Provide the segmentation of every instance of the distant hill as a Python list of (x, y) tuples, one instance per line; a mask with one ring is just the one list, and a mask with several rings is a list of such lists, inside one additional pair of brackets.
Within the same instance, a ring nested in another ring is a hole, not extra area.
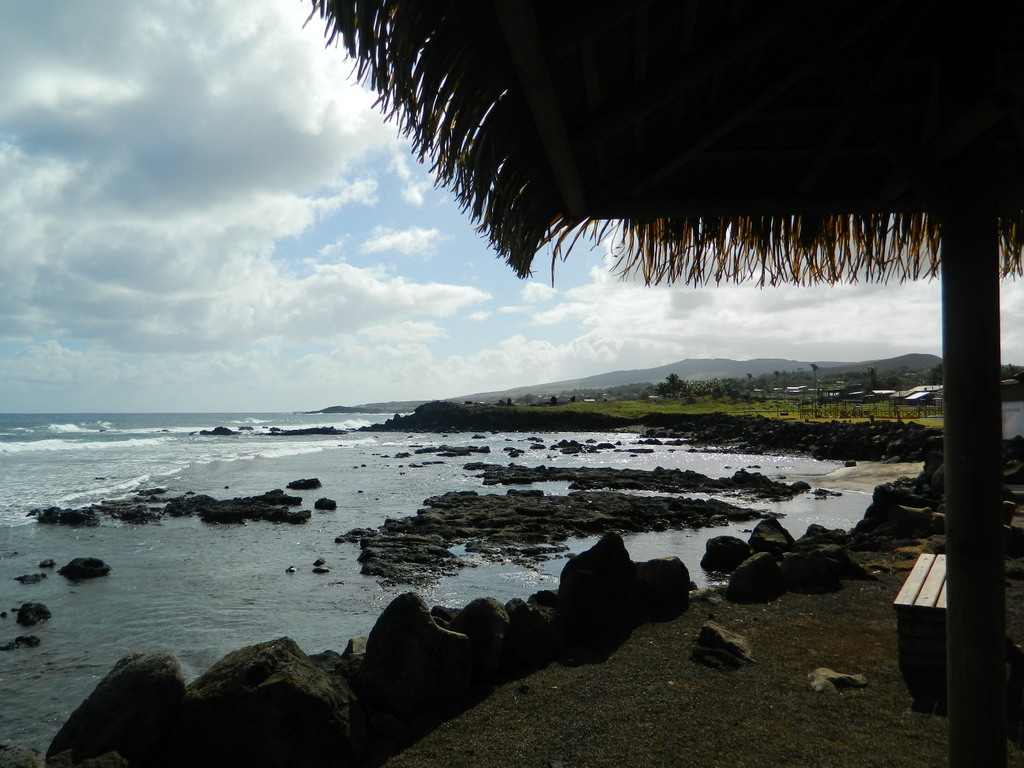
[(673, 373), (685, 380), (698, 381), (737, 379), (745, 379), (748, 373), (754, 376), (779, 372), (810, 371), (812, 362), (819, 366), (819, 374), (863, 373), (867, 367), (873, 367), (880, 374), (905, 368), (912, 371), (933, 368), (941, 363), (941, 358), (927, 354), (908, 354), (892, 358), (854, 362), (820, 361), (802, 361), (786, 359), (764, 358), (742, 361), (727, 359), (687, 359), (654, 368), (616, 371), (582, 378), (542, 383), (499, 391), (479, 393), (449, 398), (453, 400), (491, 400), (510, 397), (514, 399), (530, 393), (539, 394), (552, 394), (579, 389), (600, 389), (639, 383), (657, 383)]
[[(574, 390), (597, 390), (633, 384), (657, 383), (673, 373), (686, 380), (697, 381), (736, 379), (745, 379), (748, 373), (754, 376), (778, 372), (810, 371), (812, 362), (818, 366), (820, 375), (851, 373), (863, 374), (868, 367), (873, 367), (880, 374), (903, 369), (914, 371), (934, 368), (942, 362), (940, 357), (928, 354), (909, 354), (891, 358), (851, 362), (823, 361), (802, 361), (789, 359), (761, 358), (743, 361), (718, 358), (685, 359), (667, 365), (646, 369), (622, 370), (575, 379), (541, 383), (491, 392), (484, 392), (448, 397), (453, 401), (490, 401), (509, 398), (516, 399), (528, 394), (547, 396)], [(361, 412), (393, 413), (414, 410), (423, 400), (365, 404), (354, 406), (334, 406), (318, 411), (328, 413)]]

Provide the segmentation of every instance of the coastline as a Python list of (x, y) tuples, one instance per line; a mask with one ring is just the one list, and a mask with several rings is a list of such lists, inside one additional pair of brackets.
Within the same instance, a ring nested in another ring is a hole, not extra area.
[[(395, 495), (386, 493), (395, 489), (396, 484), (412, 480), (415, 475), (440, 473), (432, 483), (436, 483), (451, 491), (453, 480), (456, 488), (466, 489), (477, 486), (478, 475), (467, 475), (468, 466), (459, 461), (453, 461), (442, 471), (445, 465), (432, 460), (410, 461), (415, 455), (409, 455), (411, 449), (421, 450), (416, 443), (425, 438), (409, 435), (398, 442), (389, 437), (387, 452), (381, 450), (382, 446), (375, 444), (363, 448), (365, 459), (379, 466), (376, 470), (379, 475), (376, 486), (367, 483), (371, 476), (364, 465), (348, 464), (339, 471), (338, 463), (331, 450), (288, 459), (283, 463), (278, 459), (268, 459), (262, 471), (256, 473), (262, 489), (271, 476), (278, 476), (282, 479), (299, 476), (295, 471), (301, 464), (304, 477), (306, 469), (311, 470), (310, 474), (323, 475), (330, 478), (333, 487), (328, 492), (342, 499), (346, 517), (353, 513), (356, 503), (373, 517), (359, 521), (371, 524), (374, 519), (387, 518), (383, 507), (400, 503), (404, 508), (408, 503), (408, 494)], [(280, 590), (281, 584), (294, 582), (295, 590), (301, 590), (299, 579), (308, 591), (310, 585), (308, 576), (281, 576), (283, 566), (287, 563), (294, 562), (293, 557), (302, 557), (309, 567), (313, 557), (306, 554), (308, 543), (291, 542), (286, 549), (273, 543), (275, 555), (270, 558), (273, 564), (269, 566), (245, 555), (244, 551), (255, 552), (259, 550), (265, 562), (267, 551), (266, 539), (255, 535), (259, 533), (256, 527), (235, 529), (221, 526), (207, 527), (198, 527), (180, 522), (163, 529), (155, 528), (148, 529), (163, 539), (174, 530), (177, 534), (184, 534), (197, 541), (201, 540), (211, 545), (215, 538), (220, 545), (228, 544), (231, 539), (241, 556), (238, 560), (225, 561), (220, 564), (226, 583), (241, 583), (251, 577), (257, 577), (270, 588)], [(921, 465), (917, 463), (890, 464), (881, 462), (861, 462), (856, 466), (839, 468), (825, 474), (808, 475), (804, 473), (827, 469), (808, 459), (804, 459), (800, 469), (790, 472), (787, 481), (791, 482), (803, 476), (813, 486), (840, 491), (858, 491), (870, 493), (876, 484), (901, 477), (918, 475)], [(333, 575), (322, 581), (322, 587), (330, 587), (330, 591), (319, 589), (312, 590), (323, 595), (319, 602), (324, 602), (324, 609), (336, 611), (337, 589), (342, 588), (346, 582), (365, 590), (366, 586), (362, 577), (356, 574), (355, 552), (340, 546), (333, 556), (327, 551), (328, 563), (335, 568)], [(644, 459), (649, 454), (656, 452), (688, 458), (697, 454), (678, 450), (678, 443), (668, 437), (663, 442), (649, 439), (635, 444), (645, 447), (632, 449), (608, 447), (609, 455), (624, 461), (653, 465), (666, 457)], [(152, 559), (156, 552), (148, 550), (144, 562), (118, 562), (115, 567), (115, 578), (108, 584), (98, 584), (89, 589), (108, 589), (116, 586), (116, 580), (134, 575), (135, 571), (143, 569), (152, 570)], [(517, 448), (516, 444), (522, 442), (524, 446), (532, 440), (518, 435), (500, 436), (493, 433), (489, 436), (474, 435), (472, 445), (480, 445), (485, 441), (493, 441), (495, 453)], [(329, 537), (338, 530), (334, 524), (338, 520), (331, 515), (314, 516), (311, 522)], [(122, 529), (122, 545), (131, 545), (130, 539), (136, 538), (132, 531), (139, 531), (137, 537), (141, 542), (143, 536), (139, 528)], [(211, 487), (223, 477), (220, 469), (212, 466), (209, 479)], [(549, 461), (556, 457), (547, 454), (561, 454), (562, 444), (548, 446), (545, 460)], [(380, 607), (386, 602), (385, 593), (373, 589), (375, 606)], [(337, 626), (331, 634), (337, 637), (354, 636), (347, 629)], [(65, 606), (58, 604), (61, 621), (72, 617), (65, 612), (71, 607), (70, 602)], [(581, 436), (579, 446), (587, 450), (587, 455), (591, 455), (588, 444), (597, 441), (591, 440), (584, 441)], [(188, 671), (192, 672), (207, 665), (193, 661)], [(232, 481), (230, 496), (242, 490), (241, 486)], [(429, 601), (444, 604), (449, 603), (439, 594)], [(712, 453), (702, 460), (715, 462), (716, 453)], [(288, 540), (296, 536), (292, 532), (301, 529), (289, 527)], [(301, 646), (316, 650), (318, 646), (300, 642)], [(685, 559), (692, 568), (694, 562), (692, 558)], [(679, 653), (679, 649), (666, 649), (670, 653)], [(576, 662), (570, 659), (567, 666), (576, 666)], [(274, 470), (269, 475), (266, 471), (271, 464)], [(817, 505), (823, 502), (809, 499), (810, 503)], [(322, 638), (323, 626), (316, 634)], [(314, 546), (319, 550), (323, 546), (322, 542)], [(173, 560), (175, 555), (168, 551), (168, 556)], [(646, 632), (646, 629), (636, 629), (637, 633)], [(417, 493), (413, 498), (422, 498), (422, 494)], [(262, 604), (262, 610), (266, 613), (266, 604)], [(794, 529), (793, 533), (800, 534), (800, 529)], [(832, 467), (836, 467), (836, 462), (830, 462)], [(471, 759), (464, 764), (474, 764)], [(329, 534), (325, 529), (334, 528)], [(366, 621), (372, 621), (372, 617), (366, 617)], [(333, 647), (341, 647), (334, 641)], [(421, 488), (420, 481), (414, 485)], [(237, 607), (230, 610), (237, 612)], [(291, 468), (285, 469), (282, 464)]]

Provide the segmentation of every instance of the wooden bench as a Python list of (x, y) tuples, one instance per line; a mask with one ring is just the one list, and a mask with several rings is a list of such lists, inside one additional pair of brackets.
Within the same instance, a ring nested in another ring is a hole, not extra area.
[(944, 697), (946, 670), (946, 555), (921, 554), (893, 602), (897, 617), (898, 650), (899, 666), (909, 687), (915, 692), (940, 698)]

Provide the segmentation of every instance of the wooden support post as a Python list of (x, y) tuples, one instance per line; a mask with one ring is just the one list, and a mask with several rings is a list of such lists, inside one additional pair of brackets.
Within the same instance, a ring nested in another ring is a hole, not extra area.
[(1004, 536), (1001, 506), (1002, 501), (999, 291), (999, 260), (995, 217), (982, 214), (971, 205), (943, 219), (941, 259), (945, 428), (944, 433), (946, 537), (948, 606), (947, 617), (947, 671), (949, 768), (1005, 768), (1007, 756), (1006, 737), (1006, 686)]

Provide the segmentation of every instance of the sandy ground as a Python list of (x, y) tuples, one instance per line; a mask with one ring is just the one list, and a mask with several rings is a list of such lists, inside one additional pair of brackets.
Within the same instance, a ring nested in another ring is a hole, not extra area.
[(917, 477), (923, 469), (923, 462), (884, 463), (880, 462), (859, 462), (854, 466), (841, 468), (827, 474), (804, 479), (814, 487), (820, 487), (835, 491), (855, 491), (871, 494), (876, 486), (904, 477)]

